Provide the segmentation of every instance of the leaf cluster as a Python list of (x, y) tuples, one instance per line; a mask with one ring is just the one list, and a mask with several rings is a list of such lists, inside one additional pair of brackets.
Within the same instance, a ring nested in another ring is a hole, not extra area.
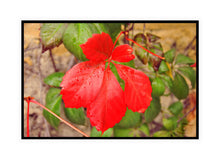
[[(150, 74), (146, 73), (150, 78), (152, 87), (152, 94), (153, 98), (147, 110), (143, 113), (134, 112), (127, 108), (125, 115), (120, 122), (115, 125), (114, 127), (107, 130), (103, 134), (94, 127), (91, 129), (91, 137), (144, 137), (148, 136), (159, 137), (167, 137), (184, 136), (184, 127), (187, 123), (186, 119), (182, 119), (180, 122), (178, 121), (183, 115), (183, 106), (182, 102), (188, 95), (190, 89), (194, 89), (196, 86), (196, 71), (189, 66), (195, 63), (192, 59), (182, 54), (178, 54), (174, 49), (164, 52), (158, 36), (148, 33), (146, 35), (139, 33), (134, 36), (134, 40), (156, 54), (165, 57), (165, 61), (153, 56), (139, 48), (135, 48), (135, 54), (148, 69)], [(87, 39), (91, 37), (93, 33), (99, 33), (104, 32), (108, 33), (112, 36), (113, 40), (119, 32), (121, 24), (92, 23), (86, 24), (79, 23), (75, 24), (43, 24), (41, 28), (41, 35), (44, 51), (59, 46), (62, 42), (67, 49), (79, 59), (83, 61), (87, 60), (80, 47), (79, 46), (87, 41)], [(61, 110), (64, 105), (61, 100), (62, 96), (60, 93), (60, 84), (64, 75), (64, 73), (55, 72), (44, 79), (44, 82), (53, 87), (48, 90), (46, 101), (46, 106), (59, 116)], [(155, 122), (155, 118), (160, 114), (165, 114), (159, 98), (162, 96), (172, 95), (179, 99), (168, 107), (169, 116), (162, 119), (162, 126), (158, 132), (151, 133), (149, 126)], [(77, 108), (67, 108), (63, 107), (65, 114), (69, 121), (76, 124), (85, 125), (86, 116), (83, 108), (75, 109)], [(51, 125), (53, 127), (57, 129), (59, 125), (59, 120), (51, 114), (44, 111), (44, 116)], [(124, 91), (125, 82), (120, 77), (114, 65), (110, 65), (110, 69), (114, 74), (120, 85)], [(123, 64), (135, 68), (134, 60)], [(186, 78), (190, 81), (191, 86), (188, 84)]]

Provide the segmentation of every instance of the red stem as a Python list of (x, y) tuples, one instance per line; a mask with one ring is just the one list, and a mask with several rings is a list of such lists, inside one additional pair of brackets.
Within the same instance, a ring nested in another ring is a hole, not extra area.
[(29, 137), (29, 106), (30, 102), (31, 101), (27, 100), (27, 137)]
[(129, 33), (126, 31), (121, 31), (117, 38), (116, 39), (113, 46), (114, 46), (113, 49), (115, 47), (116, 43), (121, 35), (121, 34), (125, 33), (125, 38), (129, 41), (133, 42), (134, 43), (146, 51), (159, 58), (163, 60), (165, 59), (165, 58), (158, 55), (150, 51), (139, 44), (133, 40), (126, 37), (126, 35)]
[(134, 43), (146, 51), (159, 58), (163, 60), (165, 59), (165, 58), (158, 55), (150, 51), (139, 44), (133, 40), (128, 38), (125, 38), (129, 41), (130, 41)]
[[(27, 101), (28, 105), (28, 113), (29, 111), (29, 104), (30, 102), (34, 103), (38, 105), (53, 115), (67, 125), (73, 129), (80, 133), (86, 137), (90, 137), (88, 135), (77, 128), (62, 118), (57, 115), (47, 108), (38, 102), (34, 100), (31, 100), (34, 98), (30, 97), (25, 97), (24, 99)], [(29, 127), (27, 130), (28, 132), (26, 133), (28, 133), (27, 137), (29, 137)], [(28, 115), (29, 117), (29, 114)]]
[(122, 34), (126, 32), (122, 31), (121, 31), (119, 35), (117, 37), (113, 45), (113, 49), (114, 48), (118, 40), (121, 35)]

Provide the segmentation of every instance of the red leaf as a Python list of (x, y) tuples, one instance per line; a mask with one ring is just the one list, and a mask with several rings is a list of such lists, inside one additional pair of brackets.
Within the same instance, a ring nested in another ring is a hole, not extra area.
[(117, 64), (115, 64), (116, 67), (120, 77), (125, 81), (125, 90), (124, 88), (125, 96), (125, 102), (129, 109), (130, 109), (134, 112), (144, 112), (148, 107), (149, 106), (152, 99), (151, 95), (152, 91), (152, 89), (150, 81), (148, 77), (142, 72), (123, 65)]
[(117, 47), (113, 50), (112, 57), (113, 60), (120, 62), (128, 62), (135, 58), (136, 57), (132, 54), (130, 54), (134, 51), (133, 50), (129, 45), (125, 44), (126, 45), (121, 45)]
[(90, 38), (89, 38), (87, 42), (79, 46), (82, 48), (83, 52), (86, 56), (86, 58), (92, 61), (96, 62), (100, 62), (105, 60), (111, 56), (113, 48), (113, 43), (111, 37), (106, 33), (102, 32), (102, 34), (92, 34), (94, 35)]
[(96, 65), (92, 62), (88, 61), (87, 62), (83, 62), (78, 64), (73, 67), (66, 73), (60, 86), (62, 87), (61, 94), (63, 95), (62, 98), (65, 104), (65, 107), (70, 108), (74, 108), (85, 107), (93, 101), (97, 95), (101, 87), (102, 82), (104, 73), (105, 66), (104, 63), (100, 64), (101, 65)]
[(196, 61), (194, 64), (190, 65), (190, 67), (196, 67)]
[[(109, 35), (105, 33), (100, 34), (94, 34), (92, 38), (89, 38), (87, 42), (81, 46), (85, 55), (91, 61), (79, 63), (66, 73), (61, 84), (62, 89), (61, 92), (66, 107), (74, 108), (87, 107), (87, 115), (90, 119), (91, 124), (96, 127), (97, 130), (103, 132), (109, 128), (113, 127), (115, 124), (120, 122), (126, 111), (126, 104), (133, 112), (144, 112), (148, 107), (152, 99), (151, 94), (152, 91), (151, 84), (148, 77), (142, 72), (120, 64), (115, 64), (115, 65), (120, 76), (125, 82), (125, 91), (123, 91), (119, 83), (109, 67), (109, 63), (113, 60), (121, 62), (127, 62), (134, 59), (134, 55), (131, 54), (133, 50), (129, 45), (123, 45), (116, 47), (113, 51), (113, 43)], [(108, 59), (108, 66), (105, 70), (105, 60)]]
[(117, 123), (119, 123), (122, 118), (125, 114), (126, 110), (126, 106), (124, 100), (124, 94), (122, 89), (116, 78), (108, 66), (106, 70), (105, 71), (102, 86), (95, 100), (90, 104), (88, 108), (87, 115), (90, 119), (92, 126), (96, 126), (96, 129), (103, 132), (109, 128), (111, 128)]

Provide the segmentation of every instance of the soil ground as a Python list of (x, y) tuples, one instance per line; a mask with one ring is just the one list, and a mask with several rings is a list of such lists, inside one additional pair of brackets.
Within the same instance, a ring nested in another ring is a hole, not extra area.
[[(55, 71), (48, 51), (42, 54), (42, 47), (40, 41), (40, 24), (34, 23), (25, 23), (24, 26), (24, 82), (24, 96), (33, 96), (36, 100), (42, 104), (45, 104), (45, 97), (49, 87), (48, 85), (44, 84), (43, 79)], [(192, 39), (196, 36), (196, 24), (183, 24), (179, 23), (173, 24), (167, 24), (149, 23), (145, 25), (145, 32), (149, 32), (157, 35), (162, 38), (160, 41), (165, 51), (169, 50), (174, 44), (178, 53), (187, 53), (192, 59), (196, 60), (196, 41)], [(34, 104), (31, 104), (30, 109), (30, 137), (80, 137), (81, 135), (73, 130), (69, 127), (62, 123), (59, 126), (58, 130), (53, 129), (47, 122), (44, 118), (42, 113), (42, 109), (38, 106)], [(60, 45), (60, 46), (53, 49), (52, 52), (56, 67), (60, 72), (65, 72), (68, 70), (76, 63), (75, 58), (72, 54), (65, 49), (64, 45)], [(196, 111), (195, 111), (187, 117), (189, 121), (189, 125), (186, 126), (186, 136), (196, 136)], [(89, 120), (87, 119), (87, 126), (74, 125), (89, 135), (91, 128), (89, 124)], [(24, 103), (24, 136), (26, 136), (26, 123), (27, 105), (28, 104)], [(134, 33), (143, 32), (144, 24), (135, 24)], [(166, 107), (171, 103), (171, 100), (167, 98), (163, 98), (162, 101), (163, 106)], [(61, 117), (68, 121), (65, 116), (63, 110), (61, 110)], [(161, 117), (160, 114), (157, 118), (158, 121), (160, 121)], [(195, 101), (195, 97), (190, 99), (191, 101)], [(193, 91), (192, 96), (195, 95), (195, 91)]]

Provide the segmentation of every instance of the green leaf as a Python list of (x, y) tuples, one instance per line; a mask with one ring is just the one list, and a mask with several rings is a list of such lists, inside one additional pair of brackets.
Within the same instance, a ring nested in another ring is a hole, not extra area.
[(148, 60), (148, 54), (150, 54), (141, 48), (139, 48), (135, 50), (135, 53), (138, 58), (143, 64), (147, 64)]
[(60, 87), (60, 83), (62, 82), (62, 79), (64, 75), (65, 74), (60, 72), (57, 72), (53, 73), (48, 76), (44, 79), (44, 83), (45, 83), (51, 86)]
[(182, 67), (178, 68), (179, 71), (191, 81), (192, 88), (195, 88), (196, 78), (196, 74), (195, 70), (190, 67)]
[[(110, 63), (110, 68), (113, 73), (118, 81), (123, 90), (124, 90), (125, 84), (124, 80), (120, 78), (120, 77), (114, 64), (112, 63)], [(134, 61), (132, 60), (128, 62), (119, 62), (115, 61), (116, 64), (120, 64), (125, 65), (130, 67), (135, 68), (134, 63)], [(107, 64), (106, 62), (106, 68), (107, 66), (108, 62)]]
[(194, 64), (195, 63), (194, 60), (193, 60), (190, 58), (182, 54), (178, 54), (176, 60), (175, 64)]
[(110, 32), (108, 30), (103, 23), (92, 23), (95, 27), (98, 32), (99, 33), (103, 32), (108, 33)]
[(150, 132), (148, 126), (145, 124), (142, 125), (138, 128), (122, 128), (114, 127), (114, 136), (117, 137), (145, 137), (150, 135)]
[(165, 90), (165, 86), (163, 81), (158, 77), (157, 77), (153, 80), (152, 85), (152, 96), (158, 97), (159, 96), (163, 95)]
[(183, 104), (179, 101), (177, 102), (176, 102), (170, 105), (168, 109), (170, 110), (170, 112), (176, 116), (180, 113), (181, 113), (181, 112), (183, 108)]
[(150, 135), (150, 131), (147, 125), (146, 124), (142, 124), (144, 125), (140, 125), (142, 126), (138, 129), (146, 135), (149, 136)]
[(149, 42), (152, 43), (157, 41), (161, 38), (159, 36), (149, 33), (146, 34)]
[(183, 99), (187, 97), (189, 93), (189, 88), (185, 80), (180, 74), (176, 72), (176, 74), (174, 78), (173, 85), (172, 89), (171, 90), (178, 99)]
[(153, 68), (152, 64), (148, 63), (148, 67), (149, 71), (154, 72), (154, 68)]
[(149, 123), (152, 121), (153, 121), (154, 117), (155, 119), (156, 117), (160, 112), (161, 108), (160, 99), (158, 98), (154, 98), (153, 96), (153, 98), (150, 105), (147, 110), (146, 110), (144, 114), (146, 122)]
[(127, 110), (124, 117), (122, 119), (119, 123), (115, 125), (116, 127), (125, 128), (137, 127), (141, 122), (141, 114), (137, 112), (133, 112), (132, 110), (127, 109)]
[[(112, 63), (110, 63), (110, 68), (113, 73), (114, 74), (122, 89), (124, 90), (125, 84), (124, 80), (120, 78), (120, 77), (114, 64)], [(108, 65), (108, 63), (105, 64)]]
[(60, 93), (61, 89), (55, 88), (50, 88), (47, 93), (46, 96), (46, 104), (49, 104), (50, 103), (60, 95)]
[(62, 37), (65, 30), (67, 26), (67, 24), (61, 23), (43, 23), (40, 30), (40, 35), (44, 50), (50, 49), (59, 45), (62, 43)]
[(169, 69), (165, 61), (161, 61), (158, 72), (161, 73), (163, 73), (169, 70)]
[(64, 107), (64, 111), (67, 118), (72, 122), (76, 124), (83, 125), (85, 124), (85, 115), (83, 109), (84, 108), (77, 108), (79, 109), (73, 108), (68, 108)]
[(128, 62), (120, 62), (114, 61), (114, 63), (128, 66), (128, 67), (135, 68), (135, 65), (134, 60), (132, 60)]
[(167, 75), (160, 75), (160, 76), (162, 79), (165, 85), (170, 89), (171, 89), (173, 85), (173, 81), (171, 77)]
[(175, 49), (170, 49), (172, 50), (167, 51), (164, 55), (166, 61), (170, 63), (172, 63), (174, 59), (175, 55)]
[(184, 137), (185, 131), (185, 126), (186, 126), (188, 122), (186, 118), (183, 118), (179, 123), (177, 128), (175, 129), (175, 133), (177, 137)]
[[(66, 48), (80, 60), (84, 61), (88, 60), (87, 59), (83, 53), (82, 49), (81, 49), (80, 45), (84, 43), (90, 38), (92, 37), (92, 34), (97, 33), (101, 33), (102, 27), (96, 24), (97, 25), (95, 25), (91, 23), (72, 23), (74, 24), (69, 24), (69, 25), (64, 34), (63, 38), (63, 42)], [(100, 27), (97, 27), (98, 26)]]
[(151, 44), (154, 45), (152, 47), (161, 51), (163, 51), (163, 49), (161, 43), (157, 43), (159, 42)]
[(114, 126), (114, 136), (117, 137), (133, 137), (133, 128), (124, 129), (120, 128), (115, 128)]
[[(134, 36), (133, 40), (144, 47), (146, 47), (146, 36), (142, 33), (138, 33)], [(142, 48), (141, 50), (143, 50)], [(146, 52), (146, 51), (145, 50), (145, 52)]]
[[(48, 92), (46, 98), (46, 107), (59, 116), (60, 114), (60, 108), (62, 100), (62, 95), (57, 94), (55, 95), (56, 92), (58, 92), (58, 90), (55, 91), (55, 90), (51, 88)], [(58, 128), (60, 121), (60, 120), (50, 113), (45, 110), (43, 110), (43, 114), (46, 119), (49, 123), (50, 125), (56, 129)], [(49, 98), (50, 97), (52, 98)]]
[(121, 30), (121, 24), (124, 24), (122, 23), (104, 23), (104, 25), (108, 31), (108, 32), (110, 35), (113, 41), (115, 41), (117, 36)]
[(171, 135), (168, 131), (160, 130), (162, 131), (158, 131), (153, 134), (153, 137), (171, 137)]
[(110, 128), (104, 132), (102, 136), (101, 134), (103, 133), (101, 131), (96, 131), (98, 130), (94, 127), (93, 127), (90, 134), (90, 137), (111, 137), (113, 133), (113, 128)]
[(178, 122), (177, 124), (177, 118), (175, 117), (171, 117), (166, 119), (164, 117), (163, 122), (164, 127), (168, 130), (174, 130), (177, 126)]

